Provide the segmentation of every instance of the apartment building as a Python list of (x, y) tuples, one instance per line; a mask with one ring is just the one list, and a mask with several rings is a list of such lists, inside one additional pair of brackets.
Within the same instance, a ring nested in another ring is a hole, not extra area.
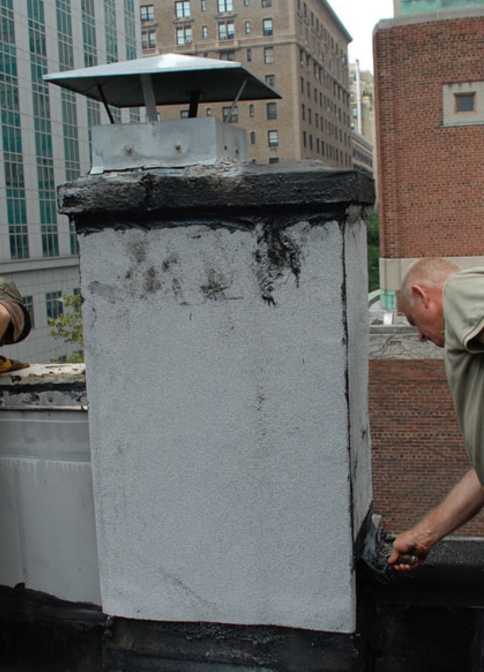
[[(16, 282), (30, 310), (33, 329), (28, 339), (19, 345), (2, 348), (2, 354), (29, 361), (47, 362), (56, 357), (65, 357), (73, 348), (51, 336), (48, 321), (63, 311), (62, 296), (66, 293), (77, 293), (79, 285), (79, 262), (76, 236), (66, 217), (57, 214), (56, 185), (88, 171), (90, 164), (90, 127), (108, 119), (98, 103), (46, 84), (43, 80), (44, 74), (138, 57), (140, 45), (139, 0), (0, 0), (0, 27), (2, 34), (0, 45), (0, 116), (2, 140), (0, 162), (0, 275), (9, 277)], [(117, 119), (139, 118), (139, 110), (115, 112)]]
[[(319, 159), (334, 167), (352, 167), (352, 156), (347, 47), (351, 37), (326, 0), (172, 0), (154, 0), (148, 3), (142, 0), (140, 9), (143, 54), (147, 56), (170, 52), (239, 61), (282, 94), (282, 101), (239, 102), (231, 114), (230, 123), (240, 124), (247, 132), (250, 160), (263, 164), (305, 159)], [(225, 120), (231, 109), (228, 104), (200, 105), (199, 114), (216, 115)], [(188, 109), (173, 107), (160, 109), (161, 118), (170, 119), (186, 116)]]
[(349, 80), (351, 123), (351, 129), (353, 133), (353, 166), (367, 170), (376, 175), (376, 165), (374, 149), (375, 141), (375, 119), (373, 74), (369, 71), (360, 69), (359, 60), (349, 65)]
[[(403, 274), (414, 259), (427, 256), (439, 256), (452, 259), (466, 267), (484, 264), (484, 238), (482, 234), (482, 219), (484, 178), (480, 169), (484, 159), (484, 78), (483, 74), (484, 8), (481, 2), (463, 2), (459, 0), (442, 0), (438, 3), (425, 0), (399, 1), (395, 7), (396, 19), (381, 21), (374, 31), (376, 115), (378, 147), (380, 220), (380, 275), (383, 305), (394, 310)], [(402, 11), (411, 5), (413, 11), (406, 14)], [(437, 4), (439, 8), (429, 12), (428, 8)]]

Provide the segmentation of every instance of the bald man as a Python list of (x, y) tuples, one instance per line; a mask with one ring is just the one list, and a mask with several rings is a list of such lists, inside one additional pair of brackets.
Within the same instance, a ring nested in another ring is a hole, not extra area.
[[(472, 467), (437, 508), (424, 517), (416, 526), (396, 538), (389, 563), (400, 571), (407, 571), (417, 566), (425, 559), (433, 545), (472, 518), (484, 505), (484, 359), (484, 268), (461, 270), (455, 263), (439, 258), (423, 258), (413, 264), (403, 278), (400, 297), (401, 307), (410, 324), (418, 328), (420, 341), (430, 341), (444, 350), (444, 363), (457, 417)], [(401, 556), (415, 555), (416, 564), (399, 564)]]

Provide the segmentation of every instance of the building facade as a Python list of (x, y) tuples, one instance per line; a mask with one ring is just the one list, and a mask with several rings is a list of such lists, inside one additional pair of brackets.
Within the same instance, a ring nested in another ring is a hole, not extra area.
[(457, 9), (472, 7), (484, 7), (484, 0), (394, 0), (394, 7), (395, 17), (404, 16), (442, 10)]
[(469, 7), (381, 21), (374, 32), (376, 116), (378, 148), (380, 220), (380, 276), (383, 305), (389, 309), (396, 309), (396, 296), (405, 270), (414, 259), (426, 256), (448, 257), (467, 267), (484, 264), (484, 237), (482, 233), (484, 178), (480, 169), (484, 158), (484, 75), (482, 66), (484, 31), (484, 8)]
[[(74, 179), (90, 168), (90, 127), (108, 119), (99, 104), (45, 83), (42, 76), (49, 73), (138, 57), (140, 41), (139, 0), (5, 0), (0, 0), (1, 43), (0, 82), (1, 129), (2, 137), (0, 164), (0, 274), (15, 280), (31, 312), (33, 329), (28, 339), (19, 345), (2, 348), (2, 355), (46, 363), (55, 357), (64, 357), (73, 348), (50, 336), (49, 319), (58, 316), (63, 309), (62, 296), (66, 293), (77, 293), (79, 285), (78, 252), (76, 236), (66, 217), (57, 214), (56, 185)], [(130, 112), (122, 112), (126, 119)]]
[(353, 147), (353, 166), (369, 171), (376, 176), (376, 165), (374, 148), (375, 142), (375, 119), (373, 74), (367, 70), (361, 71), (358, 61), (349, 65), (349, 79), (351, 124)]
[[(238, 103), (229, 120), (240, 125), (247, 130), (250, 160), (262, 163), (307, 159), (319, 159), (334, 167), (352, 167), (347, 46), (351, 38), (326, 0), (175, 0), (171, 2), (154, 0), (141, 3), (142, 46), (145, 56), (171, 52), (238, 61), (284, 95), (282, 100)], [(199, 114), (215, 114), (223, 119), (229, 113), (230, 103), (201, 106)], [(178, 108), (161, 108), (161, 116), (167, 120), (188, 115), (188, 109)]]

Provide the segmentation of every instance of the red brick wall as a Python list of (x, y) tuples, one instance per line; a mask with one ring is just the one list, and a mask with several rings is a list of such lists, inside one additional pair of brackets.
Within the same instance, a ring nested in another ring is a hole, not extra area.
[(484, 206), (484, 126), (441, 128), (443, 118), (442, 84), (484, 80), (484, 16), (399, 26), (378, 31), (374, 37), (376, 121), (378, 150), (381, 254), (382, 258), (401, 258), (427, 256), (472, 256), (484, 254), (483, 216)]
[[(370, 365), (370, 423), (373, 449), (372, 453), (373, 467), (374, 512), (383, 514), (385, 528), (388, 532), (399, 533), (411, 527), (442, 499), (469, 467), (468, 460), (454, 414), (452, 400), (448, 388), (442, 360), (371, 360)], [(484, 511), (460, 530), (458, 534), (472, 536), (484, 536)]]

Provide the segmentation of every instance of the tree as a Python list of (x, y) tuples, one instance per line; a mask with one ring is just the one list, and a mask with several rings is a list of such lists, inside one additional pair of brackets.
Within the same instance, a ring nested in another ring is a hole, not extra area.
[(64, 294), (62, 300), (64, 310), (56, 319), (49, 319), (49, 325), (51, 328), (51, 335), (66, 342), (77, 345), (78, 349), (74, 351), (67, 357), (66, 361), (72, 363), (84, 362), (84, 350), (83, 330), (81, 310), (82, 299), (80, 295), (68, 294)]

